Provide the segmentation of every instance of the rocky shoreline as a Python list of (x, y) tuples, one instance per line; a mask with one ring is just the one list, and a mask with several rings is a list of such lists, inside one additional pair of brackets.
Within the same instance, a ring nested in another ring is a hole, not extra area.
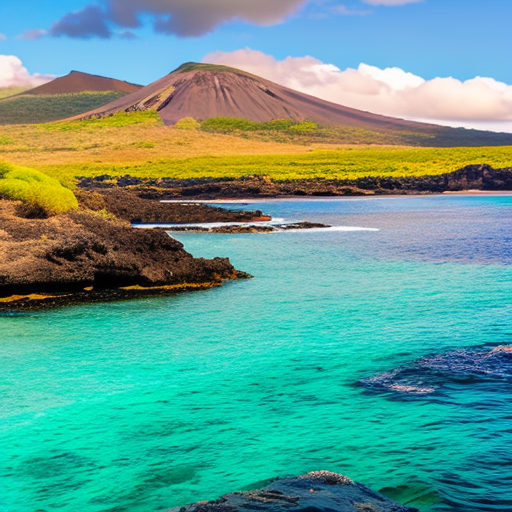
[(172, 508), (167, 512), (252, 512), (256, 511), (269, 512), (419, 512), (418, 509), (402, 505), (345, 476), (327, 471), (315, 471), (298, 477), (279, 479), (263, 489), (247, 492), (240, 492), (225, 495), (214, 501), (202, 501), (187, 506)]
[(119, 189), (128, 188), (136, 191), (141, 199), (154, 199), (159, 200), (180, 199), (201, 200), (276, 197), (333, 196), (391, 195), (431, 194), (469, 190), (496, 191), (512, 191), (512, 168), (495, 169), (488, 165), (470, 165), (456, 171), (436, 176), (404, 177), (364, 177), (353, 180), (336, 180), (320, 179), (276, 181), (262, 176), (250, 176), (239, 178), (205, 178), (183, 179), (164, 178), (158, 179), (143, 179), (127, 176), (116, 178), (106, 175), (93, 178), (79, 178), (79, 187), (84, 190), (106, 191), (110, 189)]
[(282, 231), (304, 230), (313, 229), (322, 229), (332, 227), (328, 225), (320, 223), (315, 223), (304, 221), (305, 222), (287, 223), (289, 224), (281, 223), (271, 225), (267, 224), (263, 224), (259, 225), (255, 223), (247, 224), (216, 226), (211, 227), (203, 226), (192, 226), (188, 225), (182, 226), (174, 226), (168, 230), (171, 232), (190, 232), (207, 233), (230, 234), (264, 233), (268, 233)]
[[(308, 229), (328, 226), (306, 222), (280, 225), (264, 224), (272, 219), (258, 210), (252, 211), (232, 210), (200, 204), (164, 203), (145, 197), (137, 190), (116, 188), (78, 191), (79, 210), (49, 217), (45, 212), (14, 201), (0, 199), (0, 312), (48, 308), (64, 305), (95, 302), (103, 302), (169, 294), (215, 287), (228, 280), (245, 279), (251, 276), (234, 268), (227, 258), (202, 259), (188, 254), (180, 242), (172, 238), (162, 229), (134, 229), (132, 223), (172, 224), (177, 226), (173, 231), (191, 231), (215, 233), (250, 233), (292, 229)], [(200, 227), (210, 223), (229, 223), (214, 227)]]
[[(77, 303), (107, 301), (166, 294), (215, 287), (228, 280), (252, 277), (234, 268), (227, 258), (195, 258), (187, 253), (180, 242), (171, 238), (162, 230), (134, 230), (130, 223), (117, 217), (110, 211), (103, 209), (82, 209), (46, 218), (27, 218), (20, 202), (0, 200), (0, 311), (11, 311), (46, 308)], [(189, 218), (207, 218), (207, 209), (201, 209), (200, 213), (191, 211)], [(212, 217), (221, 215), (220, 211), (213, 209)], [(224, 215), (231, 221), (231, 212), (225, 211)]]

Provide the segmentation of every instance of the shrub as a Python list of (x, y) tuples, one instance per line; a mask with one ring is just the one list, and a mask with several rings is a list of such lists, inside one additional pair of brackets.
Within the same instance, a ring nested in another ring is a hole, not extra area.
[(26, 210), (35, 212), (43, 210), (49, 215), (55, 214), (78, 208), (78, 203), (76, 198), (72, 191), (65, 187), (57, 180), (48, 176), (40, 171), (4, 163), (0, 163), (0, 196), (12, 200), (19, 200), (31, 207)]
[(106, 115), (94, 115), (88, 118), (71, 121), (66, 121), (50, 124), (43, 125), (40, 127), (46, 131), (75, 131), (90, 127), (98, 128), (111, 127), (117, 128), (139, 124), (154, 124), (161, 125), (162, 121), (158, 113), (154, 110), (145, 110), (143, 111), (117, 112)]
[(317, 124), (313, 122), (312, 122), (307, 121), (300, 123), (290, 127), (290, 129), (296, 132), (301, 133), (309, 133), (314, 131), (318, 129), (318, 125)]
[(218, 117), (208, 119), (201, 124), (201, 128), (205, 131), (219, 133), (231, 133), (236, 130), (245, 131), (256, 131), (259, 127), (259, 123), (253, 122), (249, 120), (240, 118), (226, 118)]
[(193, 118), (191, 117), (181, 118), (175, 125), (175, 128), (183, 130), (198, 130), (201, 126), (201, 124)]

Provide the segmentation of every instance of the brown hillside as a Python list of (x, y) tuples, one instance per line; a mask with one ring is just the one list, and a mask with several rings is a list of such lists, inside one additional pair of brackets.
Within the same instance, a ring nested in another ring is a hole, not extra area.
[(123, 92), (129, 94), (138, 91), (142, 86), (123, 81), (80, 72), (76, 71), (72, 71), (71, 73), (63, 77), (58, 78), (48, 83), (30, 90), (23, 92), (23, 95), (49, 95), (66, 94), (86, 92), (99, 92), (114, 91)]
[(107, 114), (119, 111), (132, 111), (156, 108), (160, 114), (165, 124), (170, 125), (185, 117), (192, 117), (200, 121), (214, 117), (230, 117), (243, 118), (258, 122), (263, 122), (278, 119), (311, 120), (323, 125), (338, 125), (377, 130), (401, 131), (429, 129), (435, 126), (387, 117), (346, 107), (298, 92), (240, 70), (223, 66), (188, 63), (168, 75), (133, 93), (86, 114)]

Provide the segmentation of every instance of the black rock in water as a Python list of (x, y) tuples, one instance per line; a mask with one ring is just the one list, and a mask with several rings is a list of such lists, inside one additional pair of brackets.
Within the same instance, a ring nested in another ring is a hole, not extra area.
[(183, 507), (172, 508), (169, 512), (252, 512), (256, 511), (271, 512), (418, 512), (418, 509), (402, 505), (342, 475), (326, 471), (316, 471), (299, 477), (280, 479), (263, 489), (254, 491), (228, 494), (214, 501), (196, 503)]
[(488, 346), (476, 348), (454, 350), (443, 354), (429, 355), (410, 364), (369, 378), (362, 379), (359, 383), (368, 389), (378, 392), (392, 392), (412, 396), (421, 396), (433, 394), (450, 383), (461, 384), (473, 384), (479, 382), (512, 382), (512, 345), (500, 345), (492, 347)]

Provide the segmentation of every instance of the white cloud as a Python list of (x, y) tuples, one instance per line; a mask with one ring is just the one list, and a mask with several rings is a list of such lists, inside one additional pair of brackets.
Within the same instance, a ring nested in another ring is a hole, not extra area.
[(31, 75), (23, 65), (21, 60), (18, 57), (9, 55), (0, 55), (0, 87), (36, 87), (54, 79), (55, 77), (51, 75), (45, 75), (37, 73)]
[(280, 61), (269, 55), (248, 48), (229, 53), (217, 52), (207, 55), (203, 61), (237, 67), (299, 91), (350, 107), (394, 117), (442, 124), (512, 132), (512, 86), (489, 78), (477, 77), (463, 82), (451, 77), (428, 80), (395, 67), (382, 69), (362, 63), (357, 69), (348, 68), (343, 70), (312, 57), (289, 57)]
[(1, 33), (0, 34), (0, 41), (4, 41), (8, 38), (7, 37), (5, 34)]

